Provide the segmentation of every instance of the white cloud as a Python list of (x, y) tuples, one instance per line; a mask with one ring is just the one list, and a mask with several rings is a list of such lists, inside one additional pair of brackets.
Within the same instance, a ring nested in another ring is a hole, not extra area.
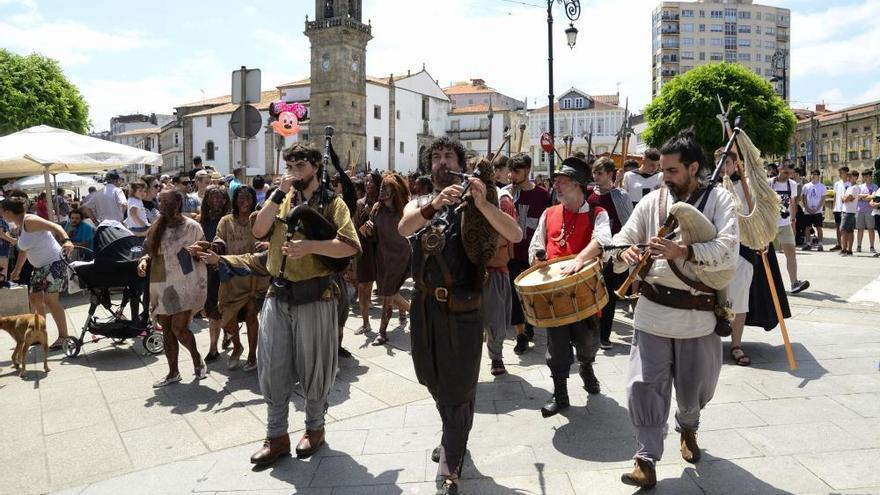
[(792, 69), (793, 77), (805, 77), (814, 78), (823, 76), (834, 77), (844, 73), (850, 76), (858, 76), (880, 69), (880, 59), (876, 55), (880, 50), (880, 33), (869, 20), (880, 18), (880, 2), (873, 0), (863, 0), (863, 2), (848, 6), (836, 6), (802, 15), (795, 10), (792, 14)]

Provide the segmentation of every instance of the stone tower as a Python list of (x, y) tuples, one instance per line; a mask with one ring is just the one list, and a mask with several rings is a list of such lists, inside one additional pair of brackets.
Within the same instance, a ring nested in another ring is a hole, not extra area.
[(323, 150), (325, 126), (329, 125), (335, 128), (333, 145), (345, 169), (353, 164), (364, 165), (366, 161), (366, 76), (365, 69), (366, 45), (372, 38), (370, 25), (362, 23), (362, 0), (315, 0), (316, 16), (314, 21), (306, 20), (305, 34), (309, 37), (311, 44), (311, 82), (309, 138), (311, 144)]

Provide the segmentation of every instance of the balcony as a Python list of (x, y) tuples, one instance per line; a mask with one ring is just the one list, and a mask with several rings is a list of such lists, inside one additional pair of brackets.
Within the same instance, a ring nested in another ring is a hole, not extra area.
[(680, 20), (680, 15), (677, 13), (670, 12), (668, 11), (664, 11), (661, 16), (661, 19), (665, 21), (676, 21)]
[(489, 132), (488, 128), (485, 129), (481, 128), (476, 128), (474, 129), (449, 129), (446, 131), (447, 135), (460, 141), (465, 140), (474, 140), (489, 139)]
[(337, 27), (344, 27), (352, 29), (371, 35), (371, 25), (366, 25), (356, 20), (349, 18), (331, 18), (312, 21), (306, 21), (306, 31), (308, 32), (315, 31)]

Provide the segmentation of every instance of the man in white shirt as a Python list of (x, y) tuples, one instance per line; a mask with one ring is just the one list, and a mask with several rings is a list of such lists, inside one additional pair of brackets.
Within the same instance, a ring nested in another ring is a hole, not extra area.
[(858, 198), (862, 188), (857, 184), (858, 178), (858, 171), (853, 171), (849, 173), (849, 185), (842, 196), (843, 208), (841, 224), (840, 228), (841, 232), (841, 249), (840, 254), (843, 256), (852, 256), (852, 250), (854, 233), (856, 226), (856, 219), (858, 208)]
[[(634, 330), (627, 377), (627, 393), (630, 418), (637, 431), (638, 452), (634, 455), (636, 463), (633, 471), (622, 476), (623, 483), (649, 488), (656, 484), (655, 464), (662, 458), (665, 431), (670, 410), (673, 384), (676, 391), (677, 411), (675, 417), (680, 437), (680, 451), (685, 462), (697, 462), (701, 455), (695, 438), (701, 411), (711, 399), (716, 387), (722, 360), (722, 343), (716, 332), (715, 295), (697, 291), (685, 282), (684, 278), (696, 279), (695, 266), (707, 271), (727, 271), (735, 268), (739, 241), (739, 230), (733, 195), (718, 186), (708, 192), (703, 205), (699, 176), (707, 161), (693, 131), (687, 130), (670, 139), (661, 149), (661, 162), (666, 188), (651, 192), (640, 201), (627, 222), (613, 239), (612, 244), (633, 246), (615, 256), (615, 271), (622, 272), (637, 265), (642, 253), (636, 245), (647, 243), (654, 260), (642, 282), (642, 293), (636, 306), (633, 323)], [(702, 213), (716, 227), (717, 235), (710, 241), (688, 245), (656, 236), (660, 228), (661, 200), (669, 208), (675, 200), (686, 200), (702, 207)]]
[(874, 195), (879, 187), (873, 183), (872, 170), (866, 169), (861, 173), (862, 179), (862, 183), (859, 187), (858, 206), (856, 217), (856, 225), (857, 235), (856, 242), (857, 252), (862, 252), (862, 243), (864, 231), (868, 230), (869, 253), (876, 254), (874, 243), (875, 224), (870, 200)]
[[(823, 238), (824, 206), (827, 189), (820, 179), (821, 175), (819, 170), (811, 170), (811, 181), (803, 186), (803, 193), (802, 197), (804, 212), (804, 220), (806, 224), (805, 235), (805, 245), (802, 250), (809, 251), (814, 247), (819, 251), (823, 251)], [(815, 232), (815, 237), (809, 242), (812, 236), (811, 227)]]
[(778, 176), (770, 180), (772, 189), (779, 195), (783, 210), (781, 211), (776, 239), (773, 241), (776, 251), (782, 250), (785, 254), (787, 270), (790, 278), (791, 288), (789, 293), (794, 294), (801, 292), (809, 287), (809, 281), (801, 281), (797, 279), (797, 265), (795, 245), (794, 220), (796, 213), (797, 183), (790, 178), (793, 172), (791, 164), (783, 163), (779, 168)]
[(122, 180), (118, 173), (112, 171), (105, 174), (105, 187), (90, 195), (83, 206), (87, 208), (93, 213), (96, 223), (100, 224), (103, 220), (113, 220), (121, 223), (124, 219), (124, 215), (127, 208), (127, 200), (124, 193), (119, 187), (122, 184)]
[(644, 159), (643, 163), (637, 170), (626, 172), (623, 177), (621, 188), (627, 192), (634, 205), (638, 203), (643, 197), (652, 191), (659, 188), (663, 185), (663, 175), (659, 168), (660, 153), (654, 148), (647, 150), (644, 155)]
[(833, 212), (835, 220), (836, 234), (837, 244), (829, 251), (837, 251), (842, 249), (841, 238), (841, 229), (842, 215), (844, 210), (843, 205), (843, 199), (846, 189), (850, 187), (849, 176), (849, 168), (844, 166), (838, 169), (840, 179), (833, 184), (834, 197)]

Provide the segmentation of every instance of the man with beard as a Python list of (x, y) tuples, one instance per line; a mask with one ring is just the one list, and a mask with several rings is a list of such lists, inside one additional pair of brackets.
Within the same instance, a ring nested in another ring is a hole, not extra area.
[[(253, 226), (253, 236), (258, 239), (269, 238), (267, 269), (274, 277), (260, 316), (261, 330), (257, 357), (260, 387), (267, 403), (267, 435), (262, 447), (251, 457), (251, 462), (260, 465), (272, 464), (279, 456), (289, 454), (288, 411), (296, 380), (302, 385), (305, 401), (305, 432), (296, 448), (297, 457), (310, 457), (324, 444), (324, 425), (329, 395), (336, 375), (338, 358), (337, 315), (337, 288), (333, 282), (333, 273), (318, 256), (345, 258), (360, 254), (360, 245), (345, 202), (328, 190), (319, 192), (319, 174), (322, 168), (320, 151), (301, 144), (295, 144), (283, 152), (286, 172), (277, 189), (259, 212)], [(332, 240), (310, 240), (298, 231), (288, 240), (286, 218), (289, 211), (300, 204), (308, 204), (336, 226), (338, 235)]]
[[(526, 153), (518, 153), (509, 160), (509, 170), (510, 184), (504, 188), (512, 196), (516, 209), (518, 222), (523, 234), (523, 239), (515, 244), (513, 255), (508, 264), (511, 286), (518, 276), (529, 267), (528, 249), (540, 219), (549, 203), (550, 197), (546, 189), (537, 186), (529, 178), (531, 170), (531, 159)], [(528, 342), (534, 338), (534, 331), (531, 325), (526, 322), (519, 297), (514, 297), (512, 303), (511, 324), (516, 328), (516, 344), (513, 351), (517, 354), (522, 354), (528, 350)]]
[[(630, 353), (627, 384), (628, 406), (630, 418), (637, 431), (638, 448), (633, 472), (621, 476), (624, 483), (649, 488), (656, 484), (655, 465), (662, 457), (664, 435), (671, 404), (671, 388), (675, 386), (677, 403), (676, 428), (680, 433), (680, 450), (684, 461), (696, 463), (701, 455), (695, 438), (701, 411), (713, 396), (719, 375), (722, 358), (721, 339), (715, 332), (714, 296), (695, 289), (690, 284), (696, 277), (693, 267), (698, 266), (705, 271), (734, 270), (738, 253), (739, 232), (733, 197), (728, 191), (716, 187), (706, 193), (698, 178), (707, 160), (691, 129), (681, 132), (665, 143), (661, 150), (661, 166), (666, 187), (648, 194), (638, 203), (628, 221), (613, 239), (613, 244), (629, 244), (634, 246), (615, 255), (616, 271), (621, 272), (637, 265), (642, 253), (636, 245), (647, 243), (653, 262), (643, 279), (640, 298), (634, 313), (634, 333)], [(701, 209), (702, 213), (716, 228), (717, 236), (710, 241), (686, 245), (681, 242), (656, 236), (673, 201), (686, 201)]]
[[(560, 203), (545, 210), (540, 219), (529, 249), (529, 258), (532, 263), (549, 261), (570, 255), (574, 256), (561, 271), (562, 275), (567, 276), (578, 272), (588, 263), (602, 253), (601, 246), (610, 242), (611, 236), (608, 213), (602, 208), (592, 206), (587, 200), (587, 187), (593, 180), (589, 166), (581, 158), (571, 157), (563, 161), (561, 169), (554, 177), (554, 188), (557, 192)], [(546, 362), (551, 371), (554, 387), (553, 395), (540, 411), (545, 418), (556, 414), (569, 406), (567, 381), (573, 360), (572, 351), (573, 345), (580, 367), (579, 374), (583, 380), (585, 389), (591, 394), (599, 394), (600, 386), (592, 367), (599, 345), (599, 315), (594, 316), (569, 324), (548, 328)], [(546, 260), (535, 257), (540, 249), (546, 252)]]
[[(462, 172), (465, 162), (465, 149), (459, 142), (443, 137), (435, 140), (427, 151), (432, 169), (434, 193), (412, 201), (406, 207), (398, 228), (400, 235), (410, 238), (413, 251), (412, 274), (416, 282), (412, 302), (411, 338), (413, 362), (418, 379), (432, 394), (443, 423), (441, 446), (434, 450), (434, 459), (439, 463), (438, 474), (444, 479), (437, 494), (458, 494), (458, 480), (474, 415), (475, 397), (481, 355), (483, 314), (481, 296), (483, 284), (476, 265), (466, 255), (461, 216), (453, 210), (462, 200), (463, 187), (451, 172)], [(500, 236), (511, 241), (519, 241), (523, 236), (516, 221), (486, 199), (486, 184), (475, 178), (470, 178), (470, 189), (476, 208)]]
[(644, 155), (644, 160), (641, 166), (636, 170), (625, 172), (622, 181), (621, 187), (626, 191), (634, 205), (653, 190), (662, 186), (663, 180), (663, 176), (659, 169), (660, 152), (652, 148), (647, 150)]
[(69, 220), (63, 224), (64, 228), (74, 245), (92, 250), (94, 234), (94, 230), (91, 225), (83, 222), (83, 215), (80, 210), (76, 209), (69, 212)]

